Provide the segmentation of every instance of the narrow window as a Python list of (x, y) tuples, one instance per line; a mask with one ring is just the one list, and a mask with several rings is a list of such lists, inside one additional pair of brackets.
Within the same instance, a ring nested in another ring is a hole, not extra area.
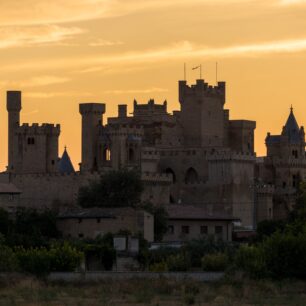
[(189, 226), (182, 226), (182, 234), (189, 234)]
[(200, 229), (200, 233), (203, 235), (207, 235), (208, 233), (208, 226), (201, 226)]

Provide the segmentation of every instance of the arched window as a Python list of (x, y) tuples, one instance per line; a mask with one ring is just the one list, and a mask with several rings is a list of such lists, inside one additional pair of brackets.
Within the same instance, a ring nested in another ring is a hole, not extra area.
[(104, 148), (103, 153), (103, 161), (110, 161), (111, 159), (111, 152), (109, 148)]
[(198, 182), (199, 180), (198, 174), (195, 170), (195, 169), (191, 167), (191, 168), (188, 169), (185, 176), (185, 183), (188, 184), (193, 184)]
[(176, 177), (175, 173), (171, 168), (167, 168), (165, 171), (166, 174), (170, 174), (172, 177), (172, 182), (175, 183), (176, 183)]
[(129, 162), (134, 162), (135, 160), (135, 152), (133, 148), (129, 148), (128, 153), (128, 158)]

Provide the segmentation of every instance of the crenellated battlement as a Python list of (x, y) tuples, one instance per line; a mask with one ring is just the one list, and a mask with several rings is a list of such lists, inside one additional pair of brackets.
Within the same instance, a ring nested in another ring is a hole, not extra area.
[(171, 175), (164, 173), (145, 172), (144, 172), (141, 175), (141, 177), (142, 181), (147, 182), (157, 182), (162, 183), (160, 182), (166, 183), (172, 184), (172, 179)]
[(225, 82), (218, 82), (218, 86), (212, 86), (207, 83), (202, 79), (198, 79), (194, 85), (189, 86), (186, 81), (179, 81), (179, 92), (180, 100), (181, 102), (181, 98), (188, 96), (202, 96), (213, 97), (211, 96), (219, 97), (223, 97), (225, 96), (226, 84)]
[(109, 125), (109, 127), (107, 130), (107, 134), (110, 136), (124, 136), (128, 137), (130, 136), (143, 137), (144, 133), (144, 130), (142, 125), (130, 124), (116, 124), (112, 125)]
[(60, 124), (54, 124), (44, 123), (40, 125), (41, 124), (36, 123), (32, 123), (31, 125), (27, 123), (23, 123), (23, 124), (19, 126), (16, 130), (17, 135), (18, 134), (37, 135), (50, 135), (59, 136), (60, 132)]
[(227, 151), (217, 151), (213, 153), (209, 153), (211, 154), (207, 156), (208, 161), (227, 161), (231, 160), (236, 161), (242, 161), (255, 162), (256, 160), (256, 156), (255, 154), (239, 152)]
[(155, 104), (155, 103), (154, 99), (150, 99), (147, 104), (138, 104), (138, 103), (135, 99), (134, 102), (134, 113), (133, 111), (134, 116), (152, 115), (157, 114), (167, 114), (167, 103), (166, 99), (163, 103), (164, 104)]

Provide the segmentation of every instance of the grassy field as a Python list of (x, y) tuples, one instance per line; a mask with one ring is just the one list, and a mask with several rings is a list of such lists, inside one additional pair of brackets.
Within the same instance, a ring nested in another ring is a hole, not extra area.
[(227, 281), (211, 284), (187, 281), (183, 282), (176, 282), (163, 279), (151, 281), (145, 280), (136, 280), (115, 282), (114, 281), (86, 284), (46, 283), (29, 278), (16, 278), (13, 280), (2, 279), (0, 282), (0, 306), (7, 306), (18, 305), (25, 306), (83, 306), (118, 305), (163, 305), (167, 306), (176, 305), (267, 305), (306, 305), (306, 282), (296, 281), (283, 281), (279, 282), (273, 281), (256, 281), (245, 280)]

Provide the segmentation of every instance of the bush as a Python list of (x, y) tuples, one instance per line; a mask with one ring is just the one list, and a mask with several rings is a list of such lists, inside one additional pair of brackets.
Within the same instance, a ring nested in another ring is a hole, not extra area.
[(18, 261), (16, 256), (12, 249), (9, 249), (11, 248), (5, 246), (1, 246), (0, 249), (0, 272), (13, 272), (18, 270)]
[(241, 246), (237, 253), (235, 257), (235, 265), (236, 269), (245, 271), (250, 277), (254, 278), (258, 278), (265, 277), (267, 273), (266, 266), (265, 256), (263, 251), (260, 247), (250, 246), (242, 245), (244, 246)]
[(50, 269), (53, 271), (63, 272), (66, 271), (71, 272), (76, 270), (80, 265), (82, 261), (83, 257), (83, 253), (79, 251), (78, 251), (66, 242), (63, 245), (59, 246), (52, 246), (49, 253), (50, 253)]
[(50, 273), (51, 269), (51, 257), (49, 251), (45, 248), (37, 248), (33, 249), (33, 248), (29, 249), (19, 248), (16, 251), (16, 255), (18, 259), (20, 266), (22, 272), (24, 272), (32, 274), (38, 277), (44, 277), (48, 275)]
[(176, 255), (172, 255), (168, 257), (166, 263), (168, 267), (168, 270), (172, 272), (183, 271), (187, 271), (190, 267), (190, 262), (188, 258), (182, 254), (178, 254)]
[(306, 234), (300, 234), (296, 236), (290, 233), (276, 233), (264, 241), (261, 247), (265, 255), (266, 264), (270, 272), (273, 277), (289, 277), (306, 278)]
[(209, 254), (205, 255), (202, 259), (202, 269), (205, 271), (223, 271), (227, 268), (228, 262), (228, 258), (226, 254), (218, 253), (214, 254)]
[(156, 263), (151, 265), (150, 267), (149, 265), (149, 271), (154, 272), (166, 272), (168, 271), (168, 267), (166, 262), (159, 262), (161, 263)]

